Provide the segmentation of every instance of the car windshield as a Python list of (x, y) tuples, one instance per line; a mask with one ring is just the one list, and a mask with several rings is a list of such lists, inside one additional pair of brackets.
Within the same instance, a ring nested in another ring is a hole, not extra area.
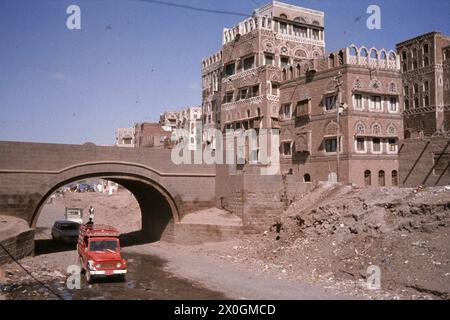
[(90, 251), (105, 251), (116, 252), (118, 247), (117, 240), (91, 240), (90, 243)]

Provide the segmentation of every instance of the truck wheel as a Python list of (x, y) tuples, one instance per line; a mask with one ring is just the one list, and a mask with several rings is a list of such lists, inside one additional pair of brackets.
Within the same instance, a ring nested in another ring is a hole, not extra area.
[(93, 277), (88, 269), (86, 272), (86, 279), (87, 283), (91, 284), (93, 281)]
[(121, 282), (125, 282), (125, 274), (119, 274), (118, 276), (118, 280)]

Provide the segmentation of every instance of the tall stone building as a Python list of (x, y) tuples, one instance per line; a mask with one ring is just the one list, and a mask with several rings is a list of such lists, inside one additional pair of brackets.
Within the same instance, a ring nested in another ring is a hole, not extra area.
[(230, 29), (224, 29), (222, 45), (222, 93), (221, 118), (221, 129), (278, 128), (278, 117), (280, 90), (282, 79), (281, 69), (286, 66), (324, 55), (325, 46), (324, 39), (324, 12), (303, 8), (275, 1), (255, 10), (254, 15)]
[(202, 61), (202, 66), (201, 70), (202, 78), (202, 115), (203, 137), (203, 142), (206, 144), (212, 144), (215, 148), (215, 137), (211, 129), (221, 129), (221, 94), (222, 72), (221, 50), (219, 52), (212, 55)]
[[(261, 129), (279, 128), (278, 117), (280, 89), (280, 85), (283, 80), (281, 69), (285, 66), (324, 55), (325, 46), (324, 39), (324, 12), (299, 7), (275, 1), (262, 7), (255, 10), (252, 16), (229, 29), (224, 29), (222, 36), (222, 47), (220, 51), (202, 61), (203, 95), (202, 94), (203, 123), (206, 128), (217, 127), (223, 132), (227, 130), (254, 129), (258, 132)], [(211, 137), (206, 135), (205, 142), (210, 143)]]
[[(224, 29), (220, 53), (203, 60), (202, 67), (206, 92), (203, 97), (210, 97), (211, 75), (212, 69), (218, 71), (221, 58), (222, 85), (218, 89), (221, 94), (220, 130), (281, 129), (280, 144), (277, 148), (280, 165), (280, 173), (293, 175), (300, 181), (338, 180), (364, 185), (398, 185), (398, 144), (403, 138), (401, 79), (399, 58), (395, 52), (370, 48), (352, 46), (327, 55), (325, 51), (324, 12), (274, 1), (255, 10), (252, 16), (230, 29)], [(338, 122), (337, 115), (339, 100), (345, 108)], [(250, 164), (246, 164), (244, 172), (252, 172)], [(339, 86), (339, 95), (336, 81), (342, 82)], [(338, 144), (342, 152), (337, 153)]]
[(196, 107), (191, 107), (184, 109), (180, 111), (178, 117), (179, 121), (177, 127), (179, 129), (183, 129), (188, 135), (183, 138), (187, 139), (188, 149), (191, 150), (195, 150), (201, 147), (202, 141), (202, 131), (201, 127), (202, 115), (202, 109), (201, 105)]
[(433, 135), (437, 131), (450, 130), (450, 70), (449, 66), (450, 56), (450, 37), (446, 36), (439, 32), (430, 32), (397, 44), (397, 52), (401, 58), (401, 62), (403, 79), (403, 90), (405, 98), (404, 105), (404, 114), (405, 138), (415, 138), (429, 136)]
[(280, 161), (282, 173), (294, 175), (305, 182), (315, 181), (336, 180), (353, 183), (363, 186), (398, 186), (398, 142), (403, 139), (402, 102), (401, 91), (402, 85), (399, 60), (395, 52), (352, 46), (330, 54), (325, 58), (316, 58), (310, 63), (287, 66), (282, 69), (282, 77), (279, 116), (281, 128), (280, 143)]

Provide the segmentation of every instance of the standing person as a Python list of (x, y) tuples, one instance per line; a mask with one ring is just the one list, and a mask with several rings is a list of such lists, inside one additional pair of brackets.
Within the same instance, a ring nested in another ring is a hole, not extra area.
[(94, 208), (91, 206), (90, 206), (88, 211), (89, 215), (89, 219), (88, 223), (91, 224), (95, 223), (94, 222)]

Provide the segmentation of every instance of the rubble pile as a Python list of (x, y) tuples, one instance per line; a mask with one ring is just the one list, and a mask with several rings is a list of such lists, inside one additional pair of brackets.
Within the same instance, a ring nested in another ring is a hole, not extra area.
[[(249, 261), (257, 269), (278, 270), (281, 277), (301, 279), (339, 281), (343, 283), (352, 283), (355, 290), (363, 289), (368, 275), (367, 268), (372, 265), (380, 266), (382, 289), (376, 296), (386, 298), (383, 294), (387, 294), (391, 298), (450, 298), (450, 191), (443, 187), (425, 188), (358, 188), (353, 186), (322, 184), (289, 207), (277, 221), (281, 226), (278, 233), (270, 224), (262, 235), (249, 236), (242, 240), (242, 244), (233, 250), (237, 260)], [(371, 296), (376, 293), (366, 291)]]

